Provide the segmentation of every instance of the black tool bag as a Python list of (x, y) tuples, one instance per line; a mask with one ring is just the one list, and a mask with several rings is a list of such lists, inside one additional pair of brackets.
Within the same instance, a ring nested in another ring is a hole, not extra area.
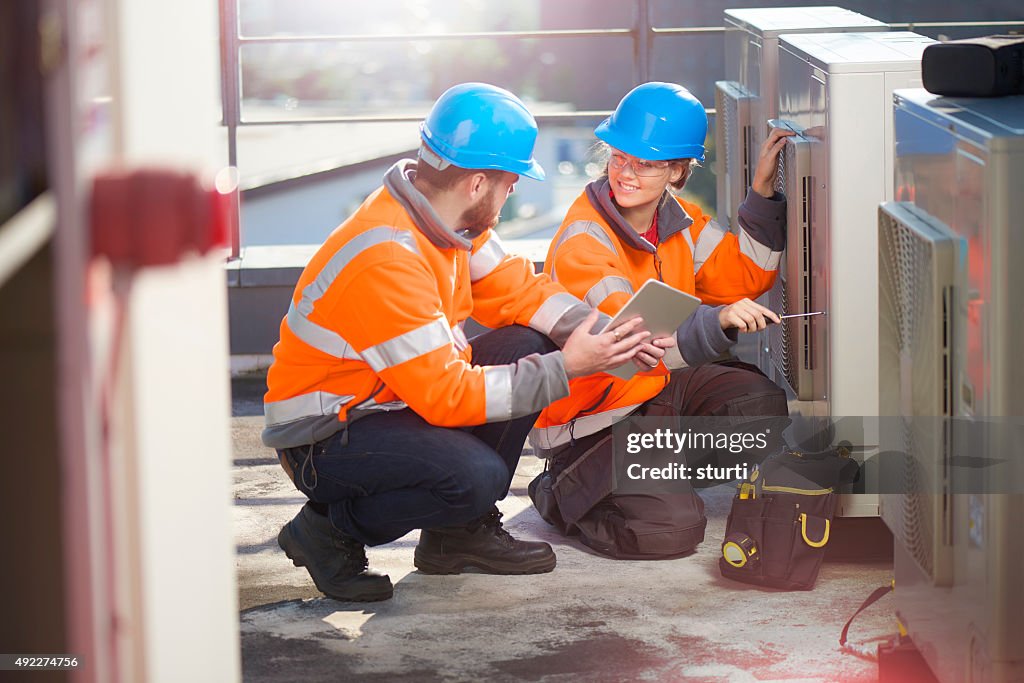
[(960, 97), (989, 97), (1024, 93), (1024, 35), (996, 35), (934, 44), (926, 47), (922, 55), (922, 85), (930, 92), (938, 95)]
[(728, 518), (719, 565), (723, 577), (747, 583), (791, 590), (809, 590), (814, 586), (829, 538), (837, 500), (836, 490), (839, 486), (856, 480), (860, 468), (845, 448), (814, 453), (806, 453), (789, 450), (767, 459), (740, 485)]

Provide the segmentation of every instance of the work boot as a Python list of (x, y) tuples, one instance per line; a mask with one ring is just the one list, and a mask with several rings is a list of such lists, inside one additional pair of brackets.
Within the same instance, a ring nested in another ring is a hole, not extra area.
[(307, 502), (295, 518), (284, 526), (278, 536), (278, 544), (295, 566), (306, 568), (317, 588), (326, 595), (340, 601), (370, 602), (390, 599), (393, 594), (393, 587), (388, 576), (369, 572), (364, 545), (334, 528), (327, 516), (317, 513)]
[(422, 572), (428, 574), (459, 574), (465, 567), (475, 567), (491, 574), (528, 574), (549, 572), (556, 566), (556, 557), (550, 546), (543, 542), (516, 541), (500, 522), (502, 515), (495, 507), (487, 513), (465, 526), (422, 530), (419, 542), (415, 550), (414, 565)]

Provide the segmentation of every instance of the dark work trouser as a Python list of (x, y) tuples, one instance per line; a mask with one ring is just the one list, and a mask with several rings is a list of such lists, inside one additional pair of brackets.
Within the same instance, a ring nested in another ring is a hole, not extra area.
[[(788, 407), (785, 392), (753, 366), (736, 361), (721, 363), (711, 363), (672, 371), (669, 381), (661, 392), (638, 408), (636, 412), (640, 416), (651, 414), (699, 418), (731, 418), (753, 431), (753, 419), (760, 418), (779, 426), (775, 431), (778, 441), (761, 450), (765, 456), (781, 447), (783, 430), (788, 423)], [(557, 473), (611, 432), (612, 426), (602, 431), (576, 439), (572, 445), (554, 450), (554, 461), (550, 467)], [(742, 459), (726, 450), (708, 449), (687, 454), (687, 463), (692, 466), (709, 465), (726, 467)], [(658, 404), (658, 411), (652, 408), (653, 404)]]
[[(326, 504), (334, 527), (369, 546), (384, 544), (417, 529), (461, 525), (483, 514), (507, 494), (527, 435), (537, 418), (536, 413), (509, 421), (456, 429), (433, 426), (410, 409), (362, 416), (343, 431), (315, 444), (279, 451), (293, 469), (295, 486), (314, 502)], [(484, 333), (472, 340), (473, 365), (503, 365), (534, 353), (548, 353), (556, 348), (548, 338), (526, 327), (512, 326)]]

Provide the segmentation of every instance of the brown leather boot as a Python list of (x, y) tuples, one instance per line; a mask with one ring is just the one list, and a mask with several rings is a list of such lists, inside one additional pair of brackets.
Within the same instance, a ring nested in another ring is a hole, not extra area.
[(329, 597), (343, 601), (368, 602), (390, 599), (393, 594), (393, 587), (388, 576), (367, 571), (368, 562), (363, 544), (335, 529), (327, 516), (317, 513), (307, 502), (295, 518), (283, 527), (278, 536), (278, 543), (295, 566), (306, 568), (318, 589)]
[(501, 525), (502, 513), (494, 508), (486, 514), (463, 527), (451, 527), (422, 530), (415, 552), (414, 564), (422, 572), (428, 574), (457, 574), (467, 567), (475, 567), (486, 573), (497, 574), (529, 574), (549, 572), (556, 566), (556, 556), (548, 543), (515, 540)]

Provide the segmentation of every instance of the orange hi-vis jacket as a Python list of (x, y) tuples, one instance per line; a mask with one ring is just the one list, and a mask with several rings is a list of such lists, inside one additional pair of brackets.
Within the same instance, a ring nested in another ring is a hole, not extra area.
[(735, 342), (735, 331), (722, 332), (716, 306), (759, 296), (773, 287), (785, 242), (785, 201), (780, 194), (769, 200), (750, 190), (740, 210), (739, 234), (728, 233), (697, 206), (665, 192), (657, 212), (658, 246), (651, 245), (627, 223), (612, 200), (607, 179), (592, 182), (573, 204), (550, 245), (544, 271), (565, 288), (608, 315), (616, 314), (643, 283), (653, 278), (701, 298), (705, 304), (677, 332), (678, 353), (670, 352), (659, 366), (625, 380), (603, 373), (570, 380), (570, 395), (545, 408), (529, 437), (533, 446), (546, 451), (612, 425), (655, 396), (667, 385), (670, 369), (714, 359)]
[(568, 385), (561, 351), (528, 356), (510, 365), (476, 366), (462, 326), (470, 315), (489, 328), (519, 323), (540, 331), (560, 346), (592, 309), (535, 270), (528, 259), (507, 254), (491, 229), (471, 241), (447, 228), (422, 194), (412, 184), (416, 163), (405, 159), (385, 175), (384, 185), (368, 197), (356, 213), (330, 235), (299, 277), (266, 380), (264, 444), (279, 449), (311, 444), (333, 435), (361, 413), (409, 407), (434, 426), (458, 427), (507, 420), (537, 412), (551, 401), (568, 395)]

